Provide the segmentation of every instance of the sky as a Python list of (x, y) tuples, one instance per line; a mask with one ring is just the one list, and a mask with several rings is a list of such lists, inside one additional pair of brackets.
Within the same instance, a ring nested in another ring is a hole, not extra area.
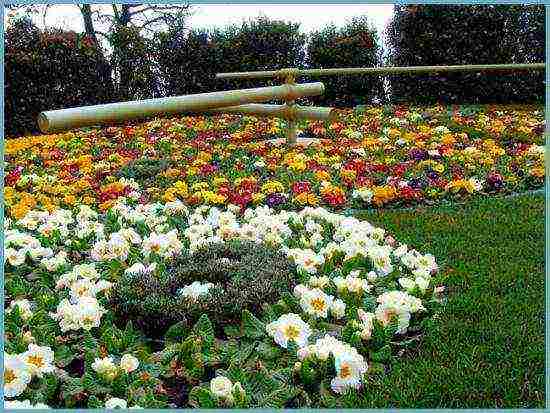
[[(305, 4), (253, 4), (239, 5), (231, 4), (225, 5), (205, 4), (193, 5), (194, 13), (188, 21), (191, 27), (200, 28), (206, 28), (231, 24), (240, 23), (245, 20), (262, 15), (275, 19), (279, 19), (300, 23), (302, 31), (307, 33), (322, 27), (330, 23), (340, 26), (344, 25), (351, 17), (365, 14), (369, 16), (371, 22), (377, 30), (381, 38), (385, 26), (391, 18), (393, 10), (393, 4), (378, 4), (374, 5), (362, 4), (321, 4), (317, 5)], [(78, 8), (74, 5), (52, 5), (47, 12), (45, 22), (42, 15), (33, 18), (40, 27), (44, 27), (44, 23), (50, 27), (58, 27), (79, 32), (83, 30), (83, 22)], [(109, 10), (110, 6), (102, 6)], [(95, 5), (91, 7), (99, 7)]]

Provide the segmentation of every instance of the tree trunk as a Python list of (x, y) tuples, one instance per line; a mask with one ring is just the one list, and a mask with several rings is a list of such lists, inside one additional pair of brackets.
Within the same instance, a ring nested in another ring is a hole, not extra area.
[(83, 19), (86, 34), (93, 40), (96, 45), (98, 44), (97, 38), (92, 18), (91, 13), (91, 4), (84, 4), (79, 6)]

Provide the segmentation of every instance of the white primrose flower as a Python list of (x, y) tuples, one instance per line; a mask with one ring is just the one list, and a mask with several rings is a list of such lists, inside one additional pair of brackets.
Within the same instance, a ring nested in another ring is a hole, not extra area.
[(126, 354), (124, 355), (123, 355), (120, 362), (120, 366), (126, 373), (130, 373), (138, 369), (139, 364), (139, 360), (137, 358), (130, 354)]
[(77, 330), (81, 329), (88, 330), (95, 327), (99, 327), (101, 318), (106, 310), (102, 308), (94, 297), (83, 296), (74, 304), (65, 299), (60, 302), (55, 313), (50, 313), (50, 317), (59, 322), (61, 330), (64, 332), (72, 330)]
[(118, 374), (118, 367), (114, 363), (112, 357), (108, 356), (103, 358), (95, 358), (95, 360), (92, 364), (92, 369), (99, 375), (109, 380), (113, 380)]
[(41, 265), (45, 267), (48, 271), (53, 272), (57, 271), (60, 268), (66, 264), (67, 264), (67, 253), (63, 251), (59, 251), (55, 256), (48, 258), (43, 258), (41, 261)]
[(22, 319), (25, 321), (29, 320), (32, 316), (33, 315), (32, 310), (32, 305), (30, 301), (26, 299), (19, 299), (11, 302), (8, 308), (7, 310), (6, 308), (6, 313), (10, 313), (12, 311), (17, 307), (19, 310)]
[(345, 314), (345, 310), (346, 306), (344, 302), (340, 299), (335, 299), (332, 303), (330, 309), (331, 312), (336, 319), (338, 319), (343, 318)]
[(357, 309), (359, 319), (361, 322), (361, 337), (363, 340), (367, 340), (371, 337), (374, 324), (375, 314), (373, 313), (368, 313), (361, 309)]
[(40, 346), (33, 344), (29, 344), (27, 351), (21, 354), (21, 358), (26, 364), (31, 375), (41, 377), (45, 373), (52, 373), (54, 370), (53, 360), (54, 362), (54, 353), (50, 347), (44, 346)]
[(348, 352), (335, 355), (335, 367), (337, 375), (331, 381), (331, 388), (337, 393), (344, 393), (349, 388), (360, 389), (363, 375), (367, 372), (367, 364), (361, 355)]
[(13, 248), (6, 248), (4, 252), (4, 260), (8, 262), (10, 265), (15, 267), (21, 265), (25, 262), (27, 249), (23, 249), (17, 250)]
[(308, 314), (317, 318), (327, 318), (329, 310), (332, 304), (334, 297), (331, 296), (324, 293), (322, 290), (316, 288), (314, 289), (305, 291), (301, 296), (300, 300), (300, 304), (303, 310)]
[(211, 380), (210, 385), (210, 389), (213, 395), (218, 398), (230, 400), (232, 399), (232, 393), (233, 385), (230, 379), (224, 376), (217, 376)]
[(315, 276), (311, 276), (308, 281), (308, 285), (314, 288), (319, 288), (321, 289), (325, 287), (330, 283), (330, 279), (326, 276), (321, 276), (317, 277)]
[(105, 409), (128, 409), (126, 400), (112, 397), (105, 401)]
[(197, 300), (199, 297), (207, 294), (210, 288), (214, 287), (214, 284), (208, 283), (203, 284), (198, 281), (196, 281), (180, 289), (180, 294), (184, 297), (190, 298), (193, 300)]
[(4, 396), (10, 398), (17, 397), (24, 391), (31, 380), (31, 374), (25, 362), (17, 355), (11, 355), (4, 352)]
[(49, 409), (51, 408), (47, 405), (42, 403), (37, 403), (34, 405), (30, 404), (32, 403), (27, 399), (22, 401), (14, 400), (11, 401), (7, 400), (4, 401), (4, 408), (7, 409)]
[(386, 292), (377, 298), (378, 306), (375, 312), (376, 318), (382, 325), (386, 326), (395, 318), (397, 318), (398, 326), (397, 333), (402, 334), (407, 330), (412, 313), (419, 311), (424, 310), (421, 300), (402, 291), (394, 291)]
[(136, 263), (126, 269), (125, 272), (127, 274), (134, 274), (134, 275), (142, 273), (149, 274), (153, 272), (156, 268), (157, 264), (153, 263), (147, 266), (142, 263)]
[(291, 314), (284, 314), (275, 321), (267, 325), (266, 329), (269, 335), (274, 338), (274, 341), (282, 347), (287, 348), (289, 341), (294, 341), (298, 347), (306, 346), (308, 338), (312, 332), (308, 324), (303, 321), (299, 315), (290, 313)]

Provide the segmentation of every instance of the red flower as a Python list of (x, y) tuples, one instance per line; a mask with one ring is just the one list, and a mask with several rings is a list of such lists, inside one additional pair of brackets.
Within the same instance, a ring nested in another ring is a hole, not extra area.
[(23, 168), (22, 166), (18, 166), (17, 168), (6, 175), (5, 180), (5, 185), (8, 186), (14, 186), (17, 182), (20, 179)]
[(304, 181), (298, 181), (300, 182), (295, 182), (292, 186), (292, 191), (296, 194), (298, 194), (311, 191), (311, 186), (310, 182)]

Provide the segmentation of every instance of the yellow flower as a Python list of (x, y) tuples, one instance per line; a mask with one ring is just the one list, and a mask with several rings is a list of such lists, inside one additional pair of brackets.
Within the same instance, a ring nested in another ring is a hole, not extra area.
[(12, 207), (10, 212), (12, 216), (16, 219), (20, 219), (24, 217), (31, 209), (28, 205), (20, 202)]
[(9, 201), (12, 201), (15, 196), (16, 192), (14, 188), (7, 186), (9, 187), (4, 187), (4, 198), (7, 203), (9, 203)]
[(189, 167), (186, 172), (187, 176), (196, 176), (199, 171), (199, 169), (195, 167)]
[(252, 197), (253, 203), (258, 204), (262, 202), (265, 199), (265, 195), (261, 193), (256, 193), (252, 195)]
[(88, 195), (82, 198), (82, 203), (87, 205), (91, 205), (95, 203), (95, 199), (92, 197)]
[(199, 191), (205, 191), (209, 188), (209, 184), (206, 182), (198, 182), (192, 185), (192, 190), (196, 192)]
[(224, 204), (226, 200), (226, 197), (220, 194), (215, 193), (211, 191), (202, 191), (202, 198), (207, 202), (213, 204)]
[(373, 200), (372, 198), (373, 203), (379, 206), (390, 201), (396, 197), (397, 195), (395, 188), (386, 185), (384, 186), (376, 186), (372, 188), (373, 196)]
[(284, 192), (284, 185), (278, 181), (273, 181), (271, 180), (267, 182), (261, 187), (261, 192), (265, 194), (270, 194), (280, 192)]
[(357, 171), (353, 170), (344, 169), (340, 171), (340, 175), (343, 179), (354, 180), (356, 176), (356, 172)]
[(432, 167), (436, 172), (441, 173), (444, 171), (444, 165), (440, 163), (437, 163)]
[(217, 188), (223, 184), (228, 183), (228, 180), (224, 177), (215, 177), (213, 180), (213, 185)]
[(198, 159), (199, 159), (205, 163), (211, 161), (212, 157), (211, 153), (203, 151), (202, 151), (198, 153), (197, 158)]
[(464, 190), (471, 194), (472, 193), (473, 193), (475, 188), (474, 187), (472, 183), (468, 180), (460, 179), (461, 180), (456, 180), (447, 184), (446, 189), (449, 190), (454, 193), (458, 193), (460, 190)]
[(444, 145), (451, 145), (455, 143), (456, 141), (452, 134), (446, 134), (441, 137), (441, 143)]
[(115, 200), (109, 200), (105, 202), (104, 202), (99, 205), (99, 209), (102, 211), (106, 211), (107, 210), (113, 206), (115, 202)]
[(530, 170), (530, 174), (536, 177), (540, 178), (544, 177), (545, 173), (544, 168), (536, 167), (537, 168), (533, 168)]
[(298, 203), (300, 205), (309, 205), (313, 206), (318, 205), (318, 198), (315, 194), (311, 193), (303, 192), (299, 194), (294, 198), (294, 202)]
[(322, 170), (315, 172), (315, 176), (318, 181), (329, 181), (330, 179), (330, 174), (326, 171)]
[(178, 191), (174, 188), (170, 188), (166, 190), (163, 196), (163, 200), (166, 202), (172, 202), (176, 200), (176, 191)]
[(73, 206), (76, 202), (76, 197), (73, 195), (67, 194), (63, 199), (63, 200), (65, 204)]
[(188, 188), (187, 184), (183, 181), (176, 181), (174, 185), (174, 192), (183, 197), (187, 197), (188, 195)]
[(174, 178), (178, 176), (179, 176), (180, 172), (181, 171), (175, 168), (168, 168), (163, 174), (165, 177), (170, 178)]

